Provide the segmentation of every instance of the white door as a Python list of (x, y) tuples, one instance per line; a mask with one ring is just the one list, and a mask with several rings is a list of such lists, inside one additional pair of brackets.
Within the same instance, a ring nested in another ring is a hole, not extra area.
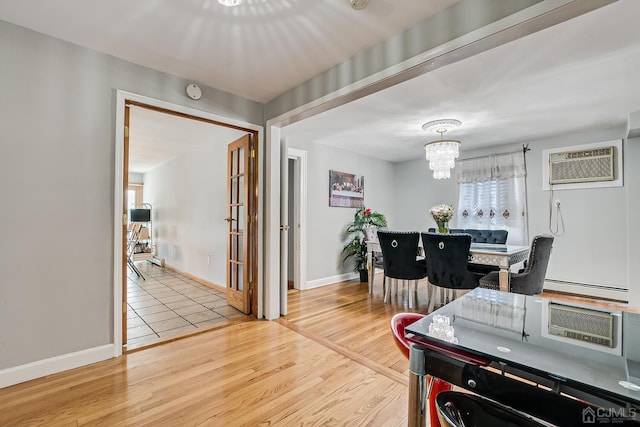
[(286, 139), (281, 140), (281, 165), (281, 178), (280, 183), (281, 187), (280, 202), (280, 315), (287, 315), (288, 274), (288, 237), (289, 233), (288, 214), (288, 184), (289, 180), (288, 161), (288, 149)]

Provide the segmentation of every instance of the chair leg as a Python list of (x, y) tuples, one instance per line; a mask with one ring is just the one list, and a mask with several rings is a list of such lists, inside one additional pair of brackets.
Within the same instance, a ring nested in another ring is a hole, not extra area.
[(428, 306), (427, 313), (431, 313), (434, 309), (437, 290), (437, 287), (429, 282), (428, 283), (429, 288), (428, 295), (429, 295), (428, 302)]
[(403, 280), (402, 283), (402, 288), (403, 306), (410, 308), (413, 308), (414, 303), (413, 300), (413, 296), (411, 291), (412, 289), (412, 285), (410, 280)]
[(414, 280), (413, 283), (413, 289), (411, 289), (411, 292), (413, 296), (413, 306), (410, 308), (417, 308), (419, 304), (418, 303), (418, 290), (419, 280)]
[(414, 283), (408, 282), (407, 285), (407, 291), (409, 303), (409, 308), (412, 309), (415, 307), (415, 297), (414, 293), (415, 285), (415, 280)]
[[(393, 286), (396, 281), (396, 279), (389, 278), (391, 279), (386, 287), (384, 295), (384, 303), (388, 303), (390, 300)], [(397, 287), (397, 282), (396, 285)]]
[(383, 281), (382, 283), (383, 287), (382, 285), (383, 291), (383, 295), (385, 295), (386, 291), (386, 274), (385, 276), (383, 272)]

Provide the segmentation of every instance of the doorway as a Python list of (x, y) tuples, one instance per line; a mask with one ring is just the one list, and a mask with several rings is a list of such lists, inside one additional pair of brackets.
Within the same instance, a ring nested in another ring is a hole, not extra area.
[(285, 140), (283, 144), (281, 191), (281, 210), (282, 214), (281, 223), (281, 288), (280, 295), (281, 301), (280, 308), (280, 315), (287, 315), (287, 296), (290, 289), (301, 290), (306, 289), (307, 263), (307, 151), (287, 147)]
[[(172, 192), (174, 198), (183, 198), (179, 201), (181, 217), (174, 219), (173, 229), (169, 224), (168, 217), (177, 217), (175, 208), (173, 213), (165, 199), (153, 208), (153, 216), (162, 219), (154, 224), (154, 229), (161, 233), (161, 239), (155, 239), (154, 256), (163, 261), (172, 260), (163, 267), (144, 263), (150, 282), (157, 286), (159, 272), (165, 271), (173, 276), (170, 280), (181, 280), (184, 288), (188, 284), (200, 286), (199, 295), (193, 295), (194, 299), (201, 298), (204, 305), (212, 302), (201, 292), (208, 288), (218, 291), (217, 295), (226, 305), (226, 286), (228, 281), (224, 274), (220, 280), (207, 280), (206, 271), (198, 270), (198, 263), (208, 266), (221, 258), (223, 267), (228, 259), (226, 238), (217, 239), (214, 233), (207, 229), (199, 230), (200, 234), (187, 230), (188, 226), (200, 220), (203, 228), (209, 223), (219, 222), (225, 227), (225, 215), (216, 215), (212, 206), (213, 201), (219, 202), (224, 213), (226, 196), (219, 197), (214, 193), (193, 188), (178, 190), (170, 185), (174, 179), (168, 178), (163, 181), (156, 178), (152, 184), (142, 185), (143, 195), (148, 187), (155, 201), (162, 192)], [(214, 128), (221, 128), (242, 135), (250, 135), (253, 153), (257, 152), (259, 130), (222, 121), (155, 105), (153, 101), (148, 103), (123, 97), (122, 107), (124, 114), (123, 144), (121, 159), (122, 195), (127, 196), (131, 137), (136, 128), (135, 113), (132, 120), (131, 109), (147, 111), (163, 115), (164, 121), (177, 119), (194, 122)], [(121, 311), (122, 350), (126, 351), (128, 342), (127, 329), (129, 309), (127, 302), (127, 283), (132, 271), (127, 266), (127, 238), (128, 208), (124, 196), (120, 208), (124, 219), (121, 233), (122, 251), (115, 260), (121, 259), (121, 304), (116, 304)], [(203, 170), (208, 169), (221, 171), (223, 192), (226, 193), (226, 157), (227, 143), (234, 138), (228, 138), (221, 145), (226, 154), (220, 157), (220, 165), (197, 163), (199, 155), (195, 154), (180, 174), (188, 174), (191, 170)], [(254, 224), (257, 217), (258, 173), (257, 175), (257, 161), (250, 164), (252, 179), (247, 181), (248, 197), (245, 214)], [(247, 256), (247, 265), (253, 277), (257, 277), (257, 227), (247, 229), (246, 246), (251, 249)], [(250, 316), (256, 317), (258, 292), (252, 292), (248, 304)], [(169, 236), (191, 234), (192, 244), (185, 245)], [(214, 240), (221, 240), (221, 250), (202, 247)], [(209, 179), (192, 176), (192, 186), (198, 181), (212, 182), (214, 178)], [(164, 148), (155, 148), (148, 157), (158, 157)], [(201, 259), (195, 259), (194, 247), (201, 251)], [(137, 281), (144, 284), (148, 279), (134, 276)], [(184, 313), (193, 317), (194, 323), (198, 318), (197, 313)], [(209, 202), (203, 209), (199, 205), (202, 201)], [(168, 300), (179, 297), (173, 294)], [(178, 306), (173, 311), (180, 311)]]
[(299, 290), (303, 290), (307, 288), (306, 284), (307, 278), (307, 151), (288, 147), (287, 149), (288, 165), (288, 172), (290, 179), (288, 180), (289, 220), (290, 231), (288, 260), (294, 264), (288, 269), (290, 273), (289, 277), (293, 284), (293, 288)]

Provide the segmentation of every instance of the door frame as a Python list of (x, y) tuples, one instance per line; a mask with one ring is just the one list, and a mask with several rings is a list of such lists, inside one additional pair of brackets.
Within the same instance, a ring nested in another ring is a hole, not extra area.
[(210, 121), (225, 126), (238, 128), (256, 134), (255, 144), (257, 148), (258, 172), (256, 177), (257, 199), (257, 281), (253, 298), (257, 304), (255, 314), (258, 319), (264, 316), (264, 253), (263, 249), (264, 221), (264, 179), (264, 161), (262, 156), (264, 143), (264, 128), (258, 125), (222, 116), (204, 111), (117, 89), (116, 93), (115, 114), (115, 171), (113, 225), (114, 238), (113, 245), (114, 249), (113, 290), (113, 328), (114, 358), (123, 354), (123, 329), (124, 324), (122, 316), (125, 311), (123, 301), (123, 285), (124, 252), (122, 246), (123, 238), (123, 223), (127, 220), (123, 215), (125, 172), (124, 162), (125, 158), (124, 142), (125, 128), (125, 103), (130, 102), (143, 104), (180, 115), (185, 115)]
[[(294, 167), (289, 170), (289, 174), (293, 173), (294, 179), (293, 197), (290, 198), (294, 205), (293, 210), (293, 225), (292, 223), (294, 247), (288, 250), (294, 250), (294, 266), (293, 270), (294, 288), (298, 290), (303, 290), (307, 289), (306, 283), (307, 281), (307, 151), (288, 147), (287, 152), (288, 159), (294, 160)], [(297, 252), (294, 248), (298, 248)]]

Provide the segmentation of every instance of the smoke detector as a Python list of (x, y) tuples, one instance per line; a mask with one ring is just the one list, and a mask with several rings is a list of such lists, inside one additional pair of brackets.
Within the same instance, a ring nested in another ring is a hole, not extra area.
[(350, 0), (351, 7), (356, 10), (360, 10), (365, 8), (367, 5), (369, 0)]

